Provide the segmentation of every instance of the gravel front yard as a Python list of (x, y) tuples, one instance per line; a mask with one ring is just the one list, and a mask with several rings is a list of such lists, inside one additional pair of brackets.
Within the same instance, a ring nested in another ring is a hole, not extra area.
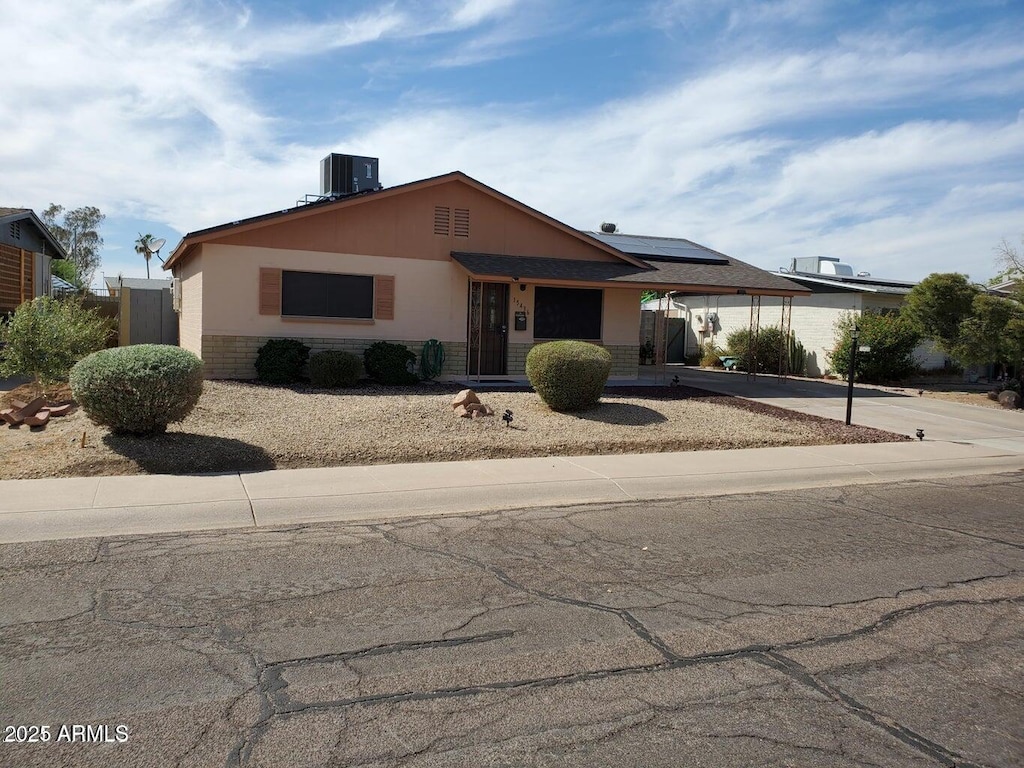
[[(893, 441), (907, 437), (790, 412), (748, 401), (685, 388), (611, 388), (596, 408), (578, 415), (551, 412), (532, 391), (480, 391), (480, 398), (496, 411), (497, 416), (472, 420), (455, 418), (450, 404), (457, 385), (431, 384), (413, 388), (362, 387), (350, 390), (324, 391), (223, 381), (206, 383), (201, 401), (187, 420), (169, 427), (166, 434), (152, 438), (117, 437), (91, 424), (80, 410), (35, 432), (26, 427), (0, 429), (0, 479), (151, 473), (191, 473), (486, 458), (648, 452)], [(500, 417), (507, 408), (513, 411), (513, 425), (508, 429)]]

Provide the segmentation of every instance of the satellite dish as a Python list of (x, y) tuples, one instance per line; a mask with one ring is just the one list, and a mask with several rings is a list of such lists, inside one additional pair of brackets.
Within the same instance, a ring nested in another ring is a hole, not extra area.
[(151, 252), (159, 252), (166, 243), (166, 239), (162, 238), (158, 238), (153, 240), (149, 241), (148, 246), (148, 250)]

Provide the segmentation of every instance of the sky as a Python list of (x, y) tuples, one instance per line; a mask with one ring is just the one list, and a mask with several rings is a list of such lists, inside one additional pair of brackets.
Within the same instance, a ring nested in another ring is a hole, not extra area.
[(164, 258), (186, 232), (290, 207), (319, 188), (319, 160), (332, 151), (380, 158), (380, 180), (386, 187), (458, 170), (574, 227), (591, 231), (607, 220), (626, 233), (685, 237), (768, 270), (788, 265), (793, 257), (833, 256), (877, 277), (917, 280), (937, 271), (960, 271), (981, 282), (997, 273), (995, 249), (1004, 239), (1020, 248), (1024, 227), (1024, 6), (1021, 0), (850, 2), (846, 0), (420, 0), (317, 2), (203, 0), (0, 0), (0, 42), (6, 72), (0, 79), (0, 206), (96, 205), (104, 212), (102, 274), (145, 277), (145, 262), (132, 247), (140, 233), (166, 239)]

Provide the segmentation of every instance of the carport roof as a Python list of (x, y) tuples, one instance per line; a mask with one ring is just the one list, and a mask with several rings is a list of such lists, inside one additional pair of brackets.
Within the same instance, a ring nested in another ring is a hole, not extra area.
[(451, 257), (473, 276), (479, 278), (538, 281), (584, 285), (588, 287), (634, 287), (666, 291), (697, 290), (706, 293), (728, 294), (741, 292), (765, 295), (793, 295), (809, 293), (807, 289), (786, 279), (721, 254), (715, 263), (702, 263), (635, 258), (646, 266), (620, 263), (462, 252), (453, 252)]

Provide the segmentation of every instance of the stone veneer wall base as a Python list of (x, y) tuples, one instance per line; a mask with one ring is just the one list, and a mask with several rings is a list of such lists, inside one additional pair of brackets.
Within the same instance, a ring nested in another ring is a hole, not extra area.
[[(626, 379), (638, 379), (639, 357), (639, 343), (631, 345), (601, 345), (612, 354), (612, 368), (609, 378)], [(510, 343), (508, 347), (508, 376), (525, 376), (526, 357), (529, 352), (540, 341), (536, 343)]]
[[(308, 337), (231, 336), (203, 335), (202, 340), (202, 358), (204, 362), (204, 376), (208, 379), (256, 379), (255, 362), (259, 348), (272, 338), (295, 338), (310, 347), (311, 354), (326, 350), (340, 350), (356, 354), (361, 358), (365, 348), (382, 339), (348, 339)], [(466, 343), (462, 341), (451, 342), (441, 341), (446, 355), (441, 377), (464, 377), (466, 368)], [(416, 355), (418, 366), (425, 341), (386, 340), (403, 344)]]

